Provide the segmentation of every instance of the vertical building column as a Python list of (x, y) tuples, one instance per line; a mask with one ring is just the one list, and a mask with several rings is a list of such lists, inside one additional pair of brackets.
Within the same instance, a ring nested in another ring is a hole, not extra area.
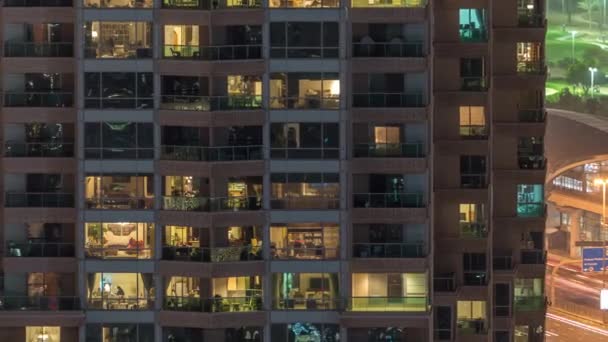
[(571, 258), (580, 258), (580, 248), (576, 246), (576, 242), (580, 240), (580, 234), (581, 230), (580, 223), (580, 219), (582, 214), (582, 210), (576, 210), (569, 213), (570, 217), (569, 232), (570, 234), (568, 244), (568, 253)]

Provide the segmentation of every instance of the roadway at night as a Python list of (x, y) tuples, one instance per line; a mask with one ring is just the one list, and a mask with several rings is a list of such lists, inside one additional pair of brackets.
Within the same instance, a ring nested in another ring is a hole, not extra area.
[(608, 341), (608, 331), (594, 326), (573, 320), (571, 317), (549, 310), (546, 320), (546, 342), (579, 342), (601, 342)]

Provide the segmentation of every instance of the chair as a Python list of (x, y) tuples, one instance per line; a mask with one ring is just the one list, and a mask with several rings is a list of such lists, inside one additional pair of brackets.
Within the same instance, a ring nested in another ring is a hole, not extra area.
[(170, 48), (170, 50), (172, 54), (173, 57), (177, 58), (181, 58), (181, 54), (180, 52), (175, 50), (172, 48)]

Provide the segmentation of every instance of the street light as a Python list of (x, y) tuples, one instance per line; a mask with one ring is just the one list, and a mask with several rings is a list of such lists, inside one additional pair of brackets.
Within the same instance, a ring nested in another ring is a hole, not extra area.
[[(594, 93), (594, 76), (598, 69), (594, 67), (589, 67), (588, 69), (590, 72), (591, 77), (590, 81), (591, 89), (591, 96), (593, 99)], [(605, 184), (604, 187), (605, 189)]]
[(575, 61), (575, 37), (577, 33), (577, 31), (571, 31), (572, 39), (572, 61), (573, 65)]

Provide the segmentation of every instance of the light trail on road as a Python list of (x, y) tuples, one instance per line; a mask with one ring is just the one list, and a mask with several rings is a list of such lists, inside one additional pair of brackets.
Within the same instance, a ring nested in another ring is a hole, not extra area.
[(606, 330), (596, 327), (583, 323), (561, 316), (551, 313), (546, 313), (546, 317), (557, 321), (563, 323), (573, 326), (579, 329), (588, 331), (600, 335), (608, 337), (608, 330)]

